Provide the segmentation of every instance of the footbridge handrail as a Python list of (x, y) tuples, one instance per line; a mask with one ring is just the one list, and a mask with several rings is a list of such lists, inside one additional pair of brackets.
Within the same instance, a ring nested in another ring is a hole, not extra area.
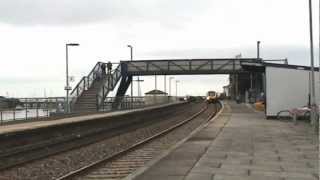
[(254, 58), (243, 58), (239, 59), (231, 58), (222, 59), (174, 59), (146, 60), (122, 61), (121, 62), (129, 75), (151, 75), (155, 74), (164, 75), (168, 75), (191, 74), (226, 74), (238, 72), (242, 72), (246, 71), (242, 67), (241, 62), (261, 62)]
[(102, 70), (101, 65), (104, 63), (100, 62), (97, 62), (93, 69), (90, 72), (87, 76), (82, 77), (82, 78), (72, 91), (70, 94), (71, 98), (71, 104), (75, 103), (75, 102), (80, 95), (84, 92), (82, 91), (89, 89), (93, 83), (94, 81), (98, 76), (98, 75), (102, 73)]
[(98, 93), (96, 98), (96, 102), (97, 110), (99, 110), (105, 99), (110, 91), (114, 90), (114, 89), (121, 77), (121, 64), (119, 64), (114, 70), (107, 74), (106, 78), (107, 78), (105, 82), (102, 87)]

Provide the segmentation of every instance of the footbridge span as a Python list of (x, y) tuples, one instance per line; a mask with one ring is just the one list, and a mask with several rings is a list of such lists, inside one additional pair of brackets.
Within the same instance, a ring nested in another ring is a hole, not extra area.
[[(117, 101), (121, 101), (121, 99), (125, 94), (131, 82), (133, 76), (162, 75), (171, 75), (218, 74), (230, 74), (234, 75), (249, 74), (254, 71), (262, 72), (258, 68), (252, 69), (250, 65), (252, 63), (263, 66), (263, 60), (255, 58), (227, 58), (223, 59), (179, 59), (145, 60), (121, 61), (116, 68), (106, 74), (105, 71), (106, 63), (98, 62), (87, 76), (83, 77), (70, 94), (72, 98), (71, 103), (72, 110), (76, 112), (95, 111), (100, 108), (108, 95), (112, 91), (116, 91)], [(115, 89), (118, 83), (120, 82), (118, 89)], [(114, 106), (118, 106), (116, 101)]]

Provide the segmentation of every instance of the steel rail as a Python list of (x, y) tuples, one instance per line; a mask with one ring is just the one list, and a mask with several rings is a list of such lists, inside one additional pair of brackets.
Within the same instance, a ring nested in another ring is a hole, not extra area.
[[(182, 121), (177, 124), (174, 125), (143, 140), (134, 144), (129, 147), (125, 149), (115, 153), (102, 159), (92, 163), (79, 169), (78, 169), (56, 179), (58, 180), (62, 180), (71, 179), (77, 176), (79, 176), (86, 173), (92, 169), (94, 169), (98, 166), (102, 164), (106, 163), (111, 160), (115, 159), (129, 152), (134, 150), (139, 147), (148, 143), (155, 139), (163, 136), (169, 133), (187, 123), (195, 118), (204, 112), (208, 109), (208, 105), (206, 105), (206, 106), (196, 113), (187, 119)], [(213, 116), (216, 112), (211, 115), (209, 116)]]
[[(24, 157), (28, 157), (30, 158), (25, 159), (21, 158), (18, 162), (9, 161), (4, 164), (0, 164), (0, 172), (18, 166), (24, 165), (33, 161), (41, 159), (61, 153), (69, 151), (95, 143), (103, 140), (107, 137), (111, 137), (122, 132), (121, 128), (126, 128), (135, 124), (134, 121), (133, 123), (125, 124), (118, 127), (114, 129), (108, 129), (114, 131), (111, 133), (105, 130), (101, 130), (82, 134), (80, 138), (74, 135), (70, 136), (66, 136), (58, 138), (52, 140), (44, 141), (40, 143), (32, 145), (26, 149), (23, 149), (26, 147), (12, 149), (10, 152), (5, 152), (0, 155), (0, 160), (4, 161), (9, 158), (16, 156)], [(185, 113), (184, 109), (178, 112)], [(65, 148), (59, 149), (64, 146)], [(30, 153), (32, 156), (30, 157)], [(36, 153), (33, 152), (36, 151)], [(138, 128), (140, 127), (135, 127)]]

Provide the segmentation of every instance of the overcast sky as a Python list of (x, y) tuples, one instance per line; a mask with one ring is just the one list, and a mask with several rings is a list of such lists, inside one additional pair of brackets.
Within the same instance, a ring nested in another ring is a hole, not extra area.
[[(63, 96), (65, 83), (65, 43), (70, 42), (80, 43), (79, 47), (70, 47), (70, 74), (76, 77), (76, 83), (93, 68), (97, 61), (116, 61), (129, 59), (129, 50), (125, 45), (130, 44), (134, 46), (134, 59), (191, 58), (212, 58), (233, 57), (241, 52), (244, 57), (256, 57), (256, 41), (261, 40), (261, 58), (288, 58), (291, 64), (309, 65), (308, 0), (133, 0), (10, 0), (0, 0), (0, 7), (0, 95), (6, 95), (23, 97), (34, 96)], [(210, 75), (206, 76), (175, 76), (180, 81), (179, 90), (180, 95), (191, 94), (200, 95), (211, 89), (222, 91), (222, 86), (227, 85), (228, 81), (225, 75)], [(317, 0), (313, 0), (315, 44), (317, 55), (319, 46), (319, 5)], [(144, 81), (142, 87), (143, 92), (150, 90), (154, 87), (153, 77), (143, 77)], [(163, 77), (159, 77), (159, 89), (163, 88)], [(318, 64), (318, 54), (315, 62)]]

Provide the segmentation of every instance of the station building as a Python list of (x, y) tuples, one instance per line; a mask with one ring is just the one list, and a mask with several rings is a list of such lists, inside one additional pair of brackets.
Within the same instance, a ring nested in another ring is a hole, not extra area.
[[(294, 65), (271, 63), (261, 62), (243, 62), (242, 64), (243, 68), (248, 70), (251, 73), (235, 74), (230, 74), (230, 83), (228, 90), (231, 94), (232, 99), (240, 99), (241, 102), (253, 103), (260, 100), (265, 101), (265, 113), (267, 118), (277, 116), (278, 112), (285, 110), (289, 110), (294, 108), (298, 108), (310, 105), (310, 93), (311, 89), (310, 82), (311, 68), (307, 66)], [(320, 100), (319, 96), (320, 94), (319, 81), (319, 68), (315, 68), (315, 91), (317, 105)]]

